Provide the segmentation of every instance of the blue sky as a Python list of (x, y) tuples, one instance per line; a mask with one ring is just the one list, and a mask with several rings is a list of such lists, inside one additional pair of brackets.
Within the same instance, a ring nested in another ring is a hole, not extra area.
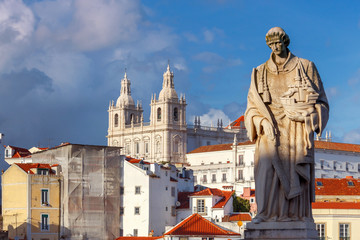
[(38, 1), (2, 0), (0, 6), (0, 131), (6, 134), (3, 143), (23, 147), (57, 145), (63, 142), (106, 145), (106, 139), (108, 119), (107, 110), (110, 100), (116, 100), (119, 95), (121, 81), (126, 67), (131, 83), (133, 100), (141, 100), (145, 109), (144, 120), (148, 121), (151, 94), (161, 91), (163, 73), (169, 58), (175, 77), (175, 87), (178, 93), (186, 93), (188, 123), (192, 123), (194, 116), (201, 116), (202, 123), (215, 123), (219, 117), (226, 123), (230, 120), (234, 120), (245, 111), (251, 70), (268, 59), (270, 51), (265, 42), (265, 34), (271, 27), (280, 26), (287, 32), (291, 40), (289, 48), (295, 55), (314, 61), (320, 73), (330, 104), (330, 119), (326, 130), (331, 131), (334, 141), (360, 143), (360, 89), (360, 1), (297, 1), (173, 0), (146, 0), (142, 1), (132, 0), (62, 0)]

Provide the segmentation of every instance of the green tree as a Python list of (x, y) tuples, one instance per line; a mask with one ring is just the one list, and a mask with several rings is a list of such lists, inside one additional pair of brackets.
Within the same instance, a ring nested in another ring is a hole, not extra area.
[(234, 194), (233, 195), (233, 211), (236, 212), (249, 212), (250, 210), (250, 204), (249, 200), (238, 197)]

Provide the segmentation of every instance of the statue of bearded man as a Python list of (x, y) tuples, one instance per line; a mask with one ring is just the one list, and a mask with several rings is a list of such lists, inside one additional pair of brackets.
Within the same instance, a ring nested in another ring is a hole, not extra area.
[(250, 88), (248, 95), (248, 103), (245, 115), (245, 124), (250, 140), (256, 141), (255, 166), (255, 188), (257, 207), (257, 216), (253, 219), (253, 223), (270, 222), (307, 221), (313, 222), (311, 203), (315, 200), (314, 171), (314, 131), (320, 136), (328, 120), (329, 106), (318, 71), (312, 62), (295, 56), (288, 49), (290, 39), (283, 29), (275, 26), (266, 33), (266, 43), (271, 48), (272, 52), (269, 60), (255, 69), (253, 69)]

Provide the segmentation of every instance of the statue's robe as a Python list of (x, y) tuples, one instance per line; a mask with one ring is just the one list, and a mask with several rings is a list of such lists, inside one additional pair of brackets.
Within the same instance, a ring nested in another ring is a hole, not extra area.
[[(252, 78), (248, 96), (248, 103), (245, 115), (245, 125), (251, 142), (256, 140), (255, 167), (255, 190), (257, 205), (257, 218), (262, 221), (313, 221), (311, 210), (311, 204), (315, 199), (314, 172), (314, 132), (320, 135), (328, 120), (329, 108), (327, 100), (319, 74), (314, 64), (307, 60), (296, 57), (289, 51), (286, 62), (280, 68), (273, 60), (273, 56), (265, 63), (253, 70)], [(291, 120), (286, 116), (280, 98), (288, 90), (288, 86), (295, 84), (296, 71), (300, 68), (301, 64), (313, 88), (319, 96), (314, 107), (314, 112), (303, 122)], [(273, 127), (276, 136), (274, 140), (265, 135), (260, 124), (267, 119)], [(259, 91), (259, 78), (266, 82), (270, 96), (270, 101), (264, 101), (263, 90)]]

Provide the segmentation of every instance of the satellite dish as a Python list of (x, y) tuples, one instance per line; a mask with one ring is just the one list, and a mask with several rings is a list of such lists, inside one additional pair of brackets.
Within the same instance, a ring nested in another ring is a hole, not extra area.
[(178, 201), (176, 203), (177, 208), (178, 207), (182, 204)]

